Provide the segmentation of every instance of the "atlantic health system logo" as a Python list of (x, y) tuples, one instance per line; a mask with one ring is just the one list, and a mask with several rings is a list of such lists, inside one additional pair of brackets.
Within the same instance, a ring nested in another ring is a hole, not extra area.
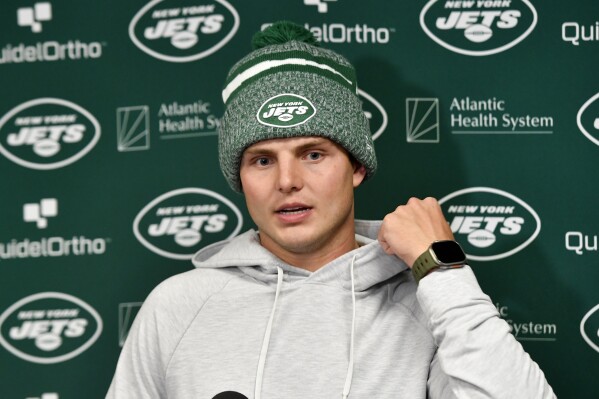
[(123, 152), (146, 150), (150, 148), (149, 106), (130, 106), (117, 108), (116, 114), (117, 126), (117, 147), (118, 151)]
[(439, 99), (435, 98), (406, 98), (406, 139), (408, 143), (439, 143), (440, 139), (439, 130)]
[(239, 26), (239, 16), (236, 10), (225, 0), (209, 0), (205, 1), (189, 0), (153, 0), (140, 9), (130, 22), (129, 29), (129, 35), (134, 44), (143, 51), (160, 60), (172, 62), (188, 62), (198, 60), (208, 56), (222, 48), (235, 34)]
[(144, 302), (127, 302), (125, 303), (120, 303), (118, 307), (118, 323), (119, 345), (120, 347), (124, 346), (128, 335), (134, 321), (143, 303)]
[(192, 187), (174, 190), (163, 194), (153, 200), (142, 209), (135, 218), (133, 225), (134, 234), (141, 244), (153, 252), (162, 256), (173, 259), (186, 260), (191, 259), (195, 252), (206, 245), (233, 237), (241, 230), (243, 219), (240, 211), (230, 200), (215, 192), (205, 189)]
[(526, 38), (536, 26), (537, 20), (536, 10), (528, 0), (468, 0), (464, 1), (442, 0), (430, 0), (421, 11), (420, 20), (421, 27), (428, 36), (442, 46), (457, 53), (473, 56), (486, 56), (504, 51), (514, 46)]

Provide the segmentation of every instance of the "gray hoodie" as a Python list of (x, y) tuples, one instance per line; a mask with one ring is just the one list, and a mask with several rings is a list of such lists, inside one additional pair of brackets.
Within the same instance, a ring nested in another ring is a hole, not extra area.
[(406, 265), (396, 257), (385, 254), (376, 239), (380, 223), (356, 221), (356, 238), (361, 246), (313, 272), (285, 264), (261, 246), (256, 231), (249, 231), (233, 239), (204, 248), (192, 259), (196, 269), (167, 279), (150, 294), (136, 318), (120, 357), (107, 398), (287, 399), (326, 398), (467, 398), (486, 398), (527, 399), (555, 397), (542, 372), (510, 333), (508, 324), (500, 318), (492, 302), (481, 290), (469, 267), (431, 273), (417, 285)]

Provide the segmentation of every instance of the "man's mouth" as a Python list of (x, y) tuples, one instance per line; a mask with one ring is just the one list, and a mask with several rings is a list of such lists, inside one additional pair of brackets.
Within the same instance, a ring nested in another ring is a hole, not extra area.
[(313, 208), (303, 205), (293, 205), (291, 206), (284, 206), (275, 211), (277, 212), (275, 213), (286, 215), (300, 214), (308, 211), (312, 209)]

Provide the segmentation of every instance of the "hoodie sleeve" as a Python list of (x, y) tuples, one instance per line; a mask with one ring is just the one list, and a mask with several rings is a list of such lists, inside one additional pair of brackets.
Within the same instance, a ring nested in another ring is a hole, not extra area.
[(417, 298), (428, 320), (428, 324), (438, 349), (432, 364), (428, 384), (431, 399), (446, 398), (540, 399), (556, 398), (538, 365), (534, 362), (511, 333), (509, 326), (499, 315), (489, 297), (482, 292), (470, 267), (466, 266), (464, 268), (434, 272), (421, 280), (417, 292)]
[(169, 363), (186, 330), (211, 295), (221, 290), (231, 278), (230, 276), (216, 276), (217, 271), (204, 271), (196, 269), (170, 278), (160, 284), (150, 293), (139, 312), (130, 330), (119, 359), (113, 379), (106, 398), (113, 399), (150, 398), (154, 399), (167, 397), (166, 376)]
[(124, 346), (121, 352), (114, 377), (106, 398), (116, 399), (121, 398), (165, 398), (164, 377), (169, 350), (167, 348), (172, 346), (172, 342), (160, 342), (169, 337), (161, 326), (161, 320), (160, 309), (162, 300), (160, 290), (156, 288), (147, 298), (135, 319), (129, 332)]

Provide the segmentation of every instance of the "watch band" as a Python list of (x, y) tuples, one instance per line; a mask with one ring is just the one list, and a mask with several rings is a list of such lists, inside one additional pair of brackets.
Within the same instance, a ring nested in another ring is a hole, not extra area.
[(436, 269), (447, 269), (463, 267), (466, 261), (466, 256), (459, 244), (452, 240), (442, 240), (440, 241), (434, 241), (425, 252), (422, 253), (415, 261), (412, 267), (412, 272), (415, 278), (416, 282), (418, 282), (424, 277), (432, 271)]
[(434, 260), (429, 248), (416, 259), (412, 267), (412, 272), (414, 276), (417, 283), (425, 276), (433, 270), (441, 266)]

